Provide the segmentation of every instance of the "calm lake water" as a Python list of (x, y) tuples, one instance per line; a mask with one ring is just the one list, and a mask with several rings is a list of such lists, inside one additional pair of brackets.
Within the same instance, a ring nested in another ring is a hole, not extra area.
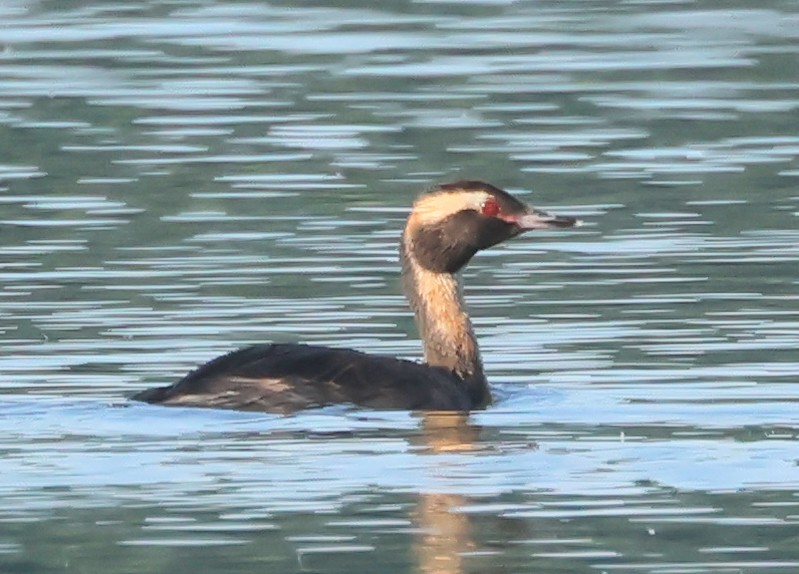
[[(752, 573), (799, 572), (799, 6), (794, 0), (664, 0), (295, 2), (4, 0), (0, 13), (0, 572), (186, 573), (191, 572)], [(587, 220), (574, 231), (531, 234), (477, 256), (463, 278), (496, 401), (488, 410), (464, 417), (329, 408), (290, 416), (152, 407), (127, 400), (137, 390), (174, 381), (196, 364), (241, 345), (265, 341), (305, 341), (419, 359), (421, 347), (399, 286), (396, 245), (408, 206), (429, 185), (464, 177), (486, 179), (541, 207)]]

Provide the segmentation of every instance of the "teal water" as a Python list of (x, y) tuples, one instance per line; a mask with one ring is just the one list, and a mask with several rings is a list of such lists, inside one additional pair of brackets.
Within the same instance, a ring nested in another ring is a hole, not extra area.
[[(749, 573), (798, 571), (799, 238), (799, 7), (789, 0), (754, 3), (695, 1), (280, 3), (203, 1), (9, 2), (0, 7), (0, 500), (0, 572), (522, 572)], [(421, 347), (400, 290), (396, 246), (409, 204), (431, 184), (464, 177), (487, 179), (541, 208), (581, 217), (588, 224), (573, 231), (531, 234), (479, 255), (465, 273), (466, 293), (497, 402), (468, 418), (330, 408), (291, 416), (160, 408), (127, 401), (135, 391), (175, 380), (198, 363), (238, 346), (261, 341), (305, 341), (419, 359)]]

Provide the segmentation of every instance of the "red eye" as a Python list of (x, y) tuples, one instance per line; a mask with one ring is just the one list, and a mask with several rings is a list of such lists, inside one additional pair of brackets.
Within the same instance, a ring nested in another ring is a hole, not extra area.
[(496, 200), (492, 197), (489, 197), (483, 204), (481, 209), (481, 213), (485, 216), (490, 217), (496, 217), (501, 212), (500, 207)]

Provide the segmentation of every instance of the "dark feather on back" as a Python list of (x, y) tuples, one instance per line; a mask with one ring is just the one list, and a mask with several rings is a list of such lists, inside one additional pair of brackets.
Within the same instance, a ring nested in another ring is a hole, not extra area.
[(350, 403), (377, 409), (470, 410), (471, 404), (463, 380), (442, 369), (390, 357), (369, 355), (358, 351), (297, 344), (266, 344), (240, 349), (217, 358), (193, 371), (172, 386), (146, 390), (132, 398), (146, 402), (188, 406), (200, 406), (283, 413), (338, 403)]

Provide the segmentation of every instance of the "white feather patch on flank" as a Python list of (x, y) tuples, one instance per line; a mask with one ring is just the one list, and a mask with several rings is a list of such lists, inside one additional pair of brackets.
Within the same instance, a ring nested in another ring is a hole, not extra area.
[(484, 191), (464, 191), (460, 192), (446, 191), (421, 196), (414, 204), (410, 219), (416, 224), (422, 225), (434, 223), (465, 209), (481, 210), (483, 205), (491, 195)]

